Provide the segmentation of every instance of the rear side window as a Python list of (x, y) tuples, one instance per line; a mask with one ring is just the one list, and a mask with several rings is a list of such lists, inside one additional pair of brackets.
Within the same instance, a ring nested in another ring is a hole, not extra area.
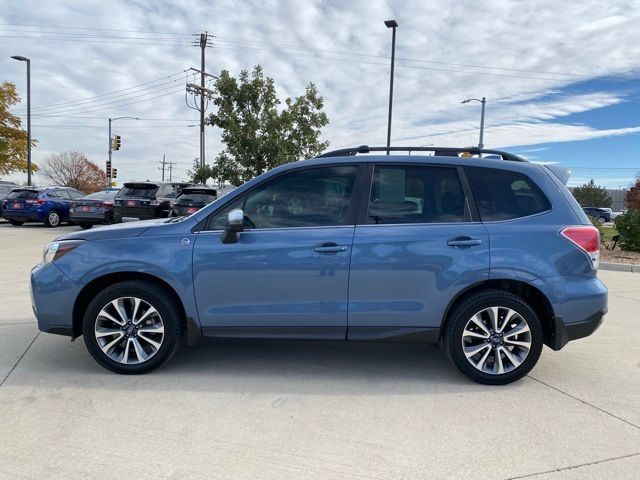
[(506, 220), (523, 217), (551, 210), (550, 202), (534, 182), (528, 177), (521, 173), (510, 171), (479, 167), (465, 167), (482, 221), (495, 221)]
[(20, 189), (22, 190), (15, 190), (11, 192), (7, 195), (7, 199), (33, 199), (37, 198), (39, 193), (38, 191), (30, 190), (24, 190)]
[(382, 165), (375, 167), (374, 176), (369, 205), (367, 223), (374, 224), (430, 223), (464, 222), (465, 196), (456, 168), (449, 167)]

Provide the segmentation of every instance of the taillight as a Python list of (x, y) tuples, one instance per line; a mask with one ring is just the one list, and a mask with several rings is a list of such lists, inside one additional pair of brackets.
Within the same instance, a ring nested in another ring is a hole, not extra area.
[(44, 204), (46, 201), (46, 199), (43, 199), (41, 198), (37, 200), (37, 204), (40, 205)]
[(25, 202), (27, 204), (40, 204), (40, 199), (36, 200), (37, 199), (26, 199)]
[(593, 269), (598, 269), (600, 238), (599, 231), (593, 225), (586, 225), (584, 226), (573, 226), (562, 229), (560, 233), (586, 253), (589, 257), (591, 261)]
[(113, 206), (115, 204), (112, 202), (102, 202), (100, 206), (102, 208), (109, 208)]
[(150, 207), (151, 206), (156, 206), (160, 205), (160, 202), (156, 199), (154, 199), (149, 202)]

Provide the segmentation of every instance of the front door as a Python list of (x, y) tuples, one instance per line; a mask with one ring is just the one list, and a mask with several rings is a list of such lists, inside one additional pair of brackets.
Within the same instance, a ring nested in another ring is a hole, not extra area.
[(349, 338), (357, 339), (363, 336), (392, 336), (394, 329), (400, 335), (412, 333), (412, 329), (438, 331), (447, 306), (456, 293), (468, 286), (489, 279), (489, 236), (483, 224), (471, 221), (470, 210), (457, 167), (448, 166), (406, 165), (375, 165), (366, 222), (356, 228), (351, 266), (349, 308)]
[[(244, 194), (231, 200), (210, 221), (210, 230), (199, 233), (194, 248), (193, 268), (195, 293), (200, 319), (205, 335), (234, 335), (234, 329), (239, 336), (268, 334), (272, 336), (344, 339), (347, 325), (348, 282), (356, 209), (350, 201), (355, 189), (358, 167), (350, 165), (298, 169), (281, 174), (258, 185)], [(240, 234), (237, 243), (223, 244), (220, 239), (221, 228), (226, 222), (226, 214), (233, 208), (243, 208), (246, 230)]]

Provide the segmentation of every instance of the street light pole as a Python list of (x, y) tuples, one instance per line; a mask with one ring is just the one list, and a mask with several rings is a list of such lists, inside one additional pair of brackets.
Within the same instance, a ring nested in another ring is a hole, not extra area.
[(25, 61), (27, 64), (27, 181), (28, 185), (31, 185), (31, 166), (32, 162), (31, 149), (31, 109), (30, 86), (30, 59), (26, 57), (22, 56), (13, 56), (10, 58), (20, 61)]
[[(394, 74), (395, 58), (396, 29), (398, 27), (398, 23), (394, 20), (388, 20), (384, 22), (387, 28), (392, 28), (392, 49), (391, 58), (390, 81), (390, 89), (389, 98), (388, 117), (387, 140), (387, 147), (391, 147), (390, 146), (392, 115), (393, 93)], [(390, 154), (390, 150), (387, 150), (386, 154), (389, 155)]]
[(481, 111), (480, 133), (478, 146), (481, 150), (484, 146), (483, 139), (485, 113), (486, 97), (482, 97), (482, 99), (472, 98), (463, 100), (461, 103), (468, 103), (472, 101), (476, 101), (482, 104)]

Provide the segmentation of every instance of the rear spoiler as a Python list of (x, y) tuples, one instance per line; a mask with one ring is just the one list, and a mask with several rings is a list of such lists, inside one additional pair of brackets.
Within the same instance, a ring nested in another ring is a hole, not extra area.
[(554, 165), (543, 165), (548, 169), (566, 186), (572, 172), (569, 168), (561, 167)]

